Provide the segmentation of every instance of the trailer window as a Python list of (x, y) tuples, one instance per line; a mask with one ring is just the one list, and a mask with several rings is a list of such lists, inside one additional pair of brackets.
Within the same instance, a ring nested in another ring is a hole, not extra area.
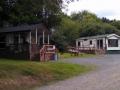
[(108, 47), (118, 47), (118, 39), (108, 39)]

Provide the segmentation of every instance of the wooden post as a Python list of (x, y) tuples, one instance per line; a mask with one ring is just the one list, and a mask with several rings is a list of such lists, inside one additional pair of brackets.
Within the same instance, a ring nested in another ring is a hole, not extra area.
[(18, 35), (18, 41), (20, 45), (20, 32)]
[(83, 46), (83, 51), (84, 49), (84, 44)]
[(95, 44), (94, 46), (94, 51), (95, 49)]
[(89, 46), (89, 50), (91, 50), (90, 44)]
[(20, 41), (20, 37), (21, 37), (19, 32), (18, 37), (18, 50), (19, 52), (21, 48)]
[(29, 48), (30, 54), (31, 52), (31, 30), (29, 33), (29, 44), (30, 42)]
[(48, 35), (48, 45), (49, 43), (49, 33)]
[(36, 45), (37, 43), (37, 27), (36, 29), (35, 35), (36, 37)]
[(40, 44), (40, 36), (38, 36), (38, 47)]
[(105, 50), (107, 50), (107, 44), (105, 44)]
[(44, 29), (43, 32), (43, 46), (45, 42), (44, 41)]
[(36, 47), (35, 45), (36, 49), (36, 53), (37, 51), (37, 40), (38, 42), (37, 37), (37, 27), (36, 30), (36, 34), (35, 32), (36, 40)]

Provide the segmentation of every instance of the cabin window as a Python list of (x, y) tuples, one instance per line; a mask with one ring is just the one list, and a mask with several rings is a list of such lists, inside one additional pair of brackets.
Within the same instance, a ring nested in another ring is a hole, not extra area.
[(108, 39), (108, 47), (118, 47), (118, 39)]
[(90, 45), (92, 45), (92, 40), (90, 40)]
[(5, 49), (6, 47), (6, 37), (4, 36), (0, 36), (0, 49)]
[(24, 33), (22, 33), (20, 34), (21, 38), (21, 42), (23, 43), (27, 43), (26, 38), (26, 34)]

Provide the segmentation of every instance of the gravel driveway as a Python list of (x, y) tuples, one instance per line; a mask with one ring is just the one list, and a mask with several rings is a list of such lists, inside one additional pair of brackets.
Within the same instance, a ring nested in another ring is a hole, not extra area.
[(120, 90), (120, 55), (98, 55), (98, 56), (91, 58), (77, 58), (73, 59), (57, 60), (60, 61), (73, 63), (82, 64), (94, 64), (101, 67), (100, 68), (100, 69), (96, 71), (88, 73), (84, 75), (75, 77), (64, 81), (61, 81), (57, 83), (46, 86), (41, 87), (36, 89), (37, 90)]

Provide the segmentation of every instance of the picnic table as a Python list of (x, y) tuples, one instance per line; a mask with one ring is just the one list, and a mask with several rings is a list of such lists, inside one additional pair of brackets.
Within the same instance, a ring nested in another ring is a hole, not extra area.
[(71, 57), (73, 55), (78, 56), (80, 53), (81, 55), (84, 54), (80, 51), (76, 50), (72, 50), (70, 51)]
[(73, 55), (78, 56), (80, 53), (82, 56), (83, 53), (79, 50), (74, 47), (67, 47), (68, 51), (70, 52), (71, 56)]

